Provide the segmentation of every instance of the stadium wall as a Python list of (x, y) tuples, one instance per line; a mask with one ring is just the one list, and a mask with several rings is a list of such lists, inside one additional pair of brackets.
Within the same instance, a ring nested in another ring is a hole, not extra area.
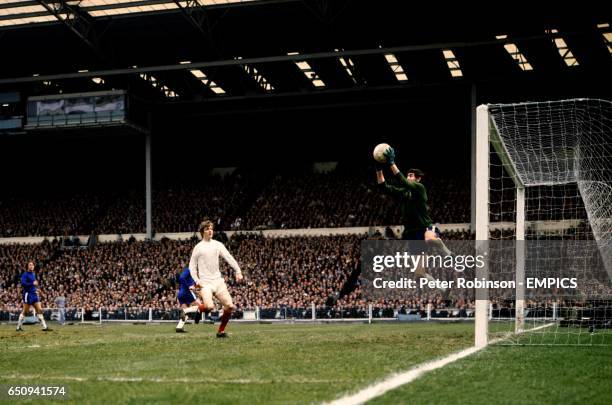
[[(248, 230), (232, 231), (225, 231), (225, 233), (230, 239), (235, 233), (250, 234), (260, 234), (266, 237), (317, 236), (363, 234), (385, 233), (386, 226), (378, 226), (374, 227), (354, 227), (332, 228), (312, 228), (290, 229), (276, 229), (257, 231)], [(33, 236), (31, 237), (22, 237), (0, 238), (0, 244), (35, 244), (43, 242), (46, 239), (60, 238), (60, 236)], [(98, 235), (98, 242), (113, 242), (126, 240), (133, 236), (137, 241), (142, 241), (146, 240), (146, 233), (134, 233), (132, 234), (110, 234)], [(154, 235), (153, 240), (160, 240), (164, 238), (175, 240), (182, 240), (191, 238), (195, 235), (199, 237), (196, 232), (189, 232), (167, 233), (161, 232)], [(438, 227), (443, 231), (465, 231), (469, 230), (469, 223), (457, 223), (455, 224), (443, 224)], [(398, 225), (390, 226), (396, 236), (401, 235), (403, 227)], [(85, 243), (90, 236), (88, 235), (75, 235), (81, 243)]]
[[(253, 234), (260, 234), (266, 237), (317, 236), (364, 234), (385, 233), (386, 226), (377, 226), (375, 227), (359, 227), (325, 228), (279, 229), (256, 231), (252, 230), (226, 231), (226, 235), (231, 238), (234, 233)], [(573, 219), (571, 220), (549, 221), (528, 221), (526, 225), (541, 232), (560, 232), (566, 229), (579, 226), (581, 221)], [(34, 236), (30, 237), (22, 237), (0, 238), (0, 244), (37, 244), (46, 239), (60, 238), (60, 236)], [(133, 237), (138, 241), (146, 241), (146, 233), (134, 233), (132, 234), (110, 234), (98, 235), (98, 242), (112, 242), (121, 241)], [(161, 232), (155, 234), (153, 240), (160, 240), (164, 238), (175, 240), (184, 240), (199, 235), (194, 232), (187, 232), (169, 233)], [(441, 231), (467, 231), (471, 228), (469, 223), (438, 224)], [(513, 229), (515, 224), (510, 222), (491, 223), (491, 229)], [(404, 228), (398, 224), (389, 226), (398, 238)], [(89, 235), (76, 235), (82, 245), (88, 240)]]

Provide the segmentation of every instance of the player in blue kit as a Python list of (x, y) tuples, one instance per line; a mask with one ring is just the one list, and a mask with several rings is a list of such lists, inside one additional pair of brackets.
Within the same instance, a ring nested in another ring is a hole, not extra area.
[(193, 317), (196, 324), (200, 322), (201, 314), (199, 307), (201, 304), (195, 293), (196, 283), (191, 276), (189, 268), (185, 268), (178, 277), (179, 289), (177, 297), (182, 309), (181, 312), (181, 317), (179, 322), (176, 327), (176, 333), (186, 333), (184, 326), (186, 322), (187, 314), (193, 314)]
[(35, 273), (35, 263), (32, 261), (28, 261), (28, 269), (21, 276), (22, 297), (22, 301), (24, 305), (22, 312), (19, 316), (18, 322), (16, 330), (19, 331), (23, 331), (22, 327), (26, 314), (30, 313), (31, 307), (34, 307), (37, 316), (40, 321), (44, 331), (49, 331), (51, 330), (47, 325), (44, 318), (41, 304), (36, 291), (38, 284)]

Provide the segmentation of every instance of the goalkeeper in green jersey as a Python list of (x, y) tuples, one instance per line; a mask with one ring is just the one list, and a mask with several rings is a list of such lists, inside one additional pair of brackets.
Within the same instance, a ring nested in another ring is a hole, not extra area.
[[(414, 241), (425, 241), (426, 245), (431, 247), (445, 255), (453, 255), (441, 240), (438, 228), (434, 225), (428, 213), (426, 188), (421, 182), (424, 174), (421, 170), (413, 168), (408, 170), (405, 177), (395, 163), (395, 151), (390, 146), (384, 153), (391, 171), (399, 180), (399, 186), (393, 186), (386, 183), (383, 172), (383, 164), (377, 162), (376, 176), (378, 184), (382, 191), (394, 197), (400, 205), (401, 219), (404, 228), (401, 236), (401, 240)], [(432, 280), (432, 276), (428, 274), (422, 268), (416, 270), (416, 276), (425, 277)]]

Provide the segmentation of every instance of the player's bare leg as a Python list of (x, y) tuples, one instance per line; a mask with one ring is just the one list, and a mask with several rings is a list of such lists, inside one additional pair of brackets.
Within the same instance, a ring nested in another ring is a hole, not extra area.
[(193, 319), (195, 324), (199, 324), (199, 323), (201, 319), (201, 313), (199, 309), (200, 307), (200, 301), (196, 301), (192, 303), (191, 302), (190, 306), (184, 309), (183, 312), (187, 317), (190, 313)]
[(23, 331), (23, 330), (22, 326), (25, 319), (26, 313), (27, 315), (30, 311), (30, 305), (28, 304), (24, 304), (22, 311), (19, 316), (16, 330), (19, 331)]
[(181, 306), (181, 314), (180, 319), (176, 327), (176, 333), (186, 333), (184, 326), (186, 322), (188, 314), (193, 314), (194, 320), (196, 324), (200, 322), (199, 321), (201, 316), (199, 312), (199, 308), (200, 302), (196, 300), (189, 305), (183, 304)]
[(188, 305), (184, 304), (181, 305), (181, 316), (176, 328), (176, 332), (180, 333), (184, 333), (184, 326), (186, 322), (188, 316), (190, 313), (194, 320), (195, 324), (198, 324), (205, 309), (205, 307), (200, 301), (196, 299)]
[(203, 303), (200, 303), (198, 307), (198, 313), (199, 315), (203, 314), (204, 316), (204, 321), (205, 323), (214, 324), (214, 321), (210, 316), (211, 311), (214, 309), (214, 306), (210, 306), (210, 307)]
[(40, 303), (41, 302), (38, 302), (34, 304), (35, 311), (37, 317), (41, 323), (43, 332), (44, 331), (51, 331), (50, 327), (49, 329), (44, 318), (42, 307)]
[[(431, 282), (437, 283), (438, 280), (436, 279), (430, 274), (426, 272), (422, 265), (419, 265), (415, 271), (415, 275), (417, 279), (424, 278)], [(438, 287), (439, 290), (444, 293), (447, 289), (443, 287)]]
[(213, 294), (211, 286), (205, 285), (199, 290), (199, 294), (201, 298), (202, 307), (200, 307), (200, 311), (207, 315), (214, 309)]
[[(425, 232), (424, 237), (425, 242), (439, 251), (446, 255), (451, 255), (451, 253), (440, 238), (438, 238), (435, 232), (431, 230), (427, 229)], [(415, 275), (419, 278), (425, 278), (432, 283), (437, 281), (431, 274), (427, 273), (422, 265), (419, 265), (415, 271)], [(437, 288), (444, 293), (446, 292), (446, 288)]]
[(186, 315), (185, 310), (188, 306), (186, 304), (182, 304), (181, 307), (181, 312), (179, 321), (175, 329), (177, 333), (186, 333), (185, 329), (184, 331), (184, 326), (186, 322)]
[(440, 238), (436, 234), (434, 231), (428, 229), (425, 232), (424, 238), (426, 243), (431, 246), (439, 252), (445, 255), (452, 255), (452, 253)]

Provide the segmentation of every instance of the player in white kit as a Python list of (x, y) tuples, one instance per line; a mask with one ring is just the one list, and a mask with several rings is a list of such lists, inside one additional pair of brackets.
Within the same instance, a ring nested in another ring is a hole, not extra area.
[(216, 337), (223, 338), (227, 337), (225, 330), (227, 324), (235, 307), (219, 268), (219, 259), (220, 255), (235, 271), (235, 277), (238, 282), (243, 281), (243, 275), (237, 262), (222, 243), (213, 239), (214, 225), (211, 221), (205, 220), (200, 224), (199, 229), (202, 239), (194, 248), (192, 254), (189, 266), (192, 278), (196, 283), (196, 288), (199, 288), (200, 296), (207, 312), (214, 308), (213, 299), (213, 294), (219, 301), (223, 307), (223, 313), (221, 317), (221, 322)]

